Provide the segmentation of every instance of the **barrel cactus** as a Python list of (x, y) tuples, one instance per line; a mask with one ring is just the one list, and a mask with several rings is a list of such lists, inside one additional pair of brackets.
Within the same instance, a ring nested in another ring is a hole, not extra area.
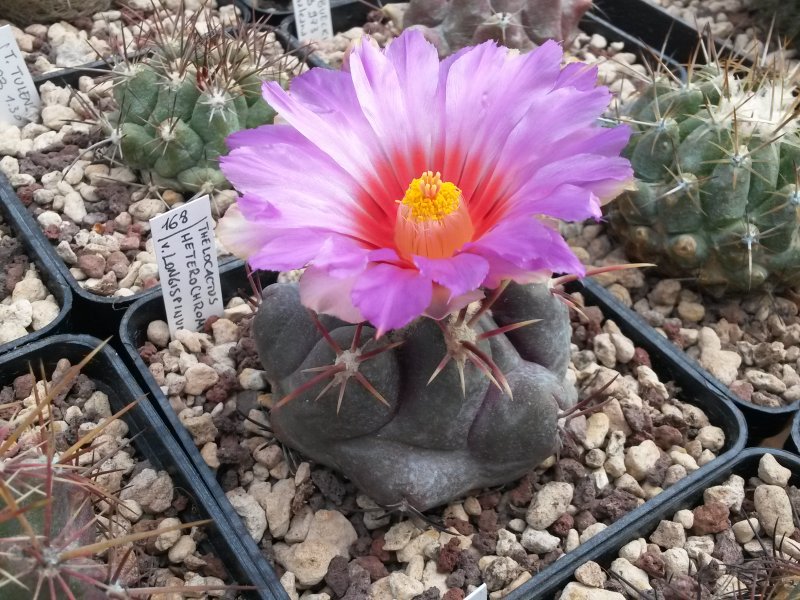
[(281, 80), (281, 71), (276, 57), (264, 53), (266, 32), (242, 25), (232, 36), (220, 26), (210, 32), (203, 34), (194, 21), (188, 20), (156, 34), (149, 56), (137, 62), (127, 62), (117, 65), (112, 72), (114, 96), (120, 109), (110, 117), (111, 137), (128, 166), (142, 171), (145, 180), (181, 192), (204, 192), (229, 187), (218, 167), (218, 157), (228, 151), (224, 140), (230, 133), (272, 122), (275, 113), (262, 97), (260, 91), (263, 80)]
[(625, 192), (608, 211), (609, 224), (631, 258), (654, 263), (668, 276), (695, 278), (698, 285), (713, 295), (785, 288), (800, 285), (800, 122), (796, 118), (798, 88), (778, 72), (716, 62), (692, 69), (688, 83), (681, 84), (668, 77), (657, 78), (625, 111), (623, 119), (633, 124), (637, 132), (626, 150), (637, 177), (635, 190)]
[(549, 39), (568, 42), (574, 37), (580, 20), (592, 4), (590, 0), (480, 0), (411, 0), (403, 21), (404, 28), (416, 27), (422, 30), (427, 38), (437, 46), (440, 56), (445, 56), (471, 45), (489, 40), (493, 40), (507, 47), (527, 51)]
[(523, 475), (556, 450), (559, 413), (573, 404), (577, 395), (573, 384), (566, 379), (571, 331), (566, 307), (552, 296), (546, 285), (510, 285), (488, 313), (465, 316), (461, 322), (455, 315), (441, 323), (424, 317), (376, 342), (373, 327), (353, 325), (324, 316), (317, 321), (302, 304), (295, 284), (279, 283), (266, 288), (252, 331), (276, 401), (269, 420), (277, 437), (311, 459), (341, 471), (373, 499), (386, 507), (408, 504), (421, 511), (477, 488), (504, 483)]

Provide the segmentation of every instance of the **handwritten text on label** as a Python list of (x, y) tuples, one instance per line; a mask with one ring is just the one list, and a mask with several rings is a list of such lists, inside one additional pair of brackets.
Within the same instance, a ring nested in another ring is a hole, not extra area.
[(0, 26), (0, 122), (18, 126), (22, 126), (34, 119), (38, 111), (40, 100), (38, 93), (23, 56), (17, 44), (10, 26)]
[(205, 195), (186, 204), (175, 208), (150, 220), (151, 228), (168, 323), (173, 337), (178, 329), (200, 330), (208, 317), (222, 315), (223, 309), (219, 272), (209, 196)]

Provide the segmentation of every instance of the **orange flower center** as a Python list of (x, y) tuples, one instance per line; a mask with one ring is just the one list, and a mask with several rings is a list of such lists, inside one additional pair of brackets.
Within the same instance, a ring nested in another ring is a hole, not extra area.
[(440, 172), (426, 171), (418, 178), (412, 180), (402, 200), (398, 201), (398, 209), (395, 227), (395, 241), (398, 251), (406, 257), (417, 255), (432, 258), (449, 258), (466, 243), (472, 239), (474, 228), (460, 189), (450, 182), (441, 180)]

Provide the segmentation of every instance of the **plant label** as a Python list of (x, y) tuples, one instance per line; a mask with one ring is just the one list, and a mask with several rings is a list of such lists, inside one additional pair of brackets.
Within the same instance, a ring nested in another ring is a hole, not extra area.
[(9, 25), (0, 27), (0, 122), (21, 127), (36, 117), (40, 103), (40, 98), (24, 59)]
[(473, 591), (472, 593), (467, 596), (464, 600), (488, 600), (487, 589), (486, 584), (484, 583)]
[(293, 8), (297, 31), (297, 36), (301, 42), (325, 39), (333, 36), (330, 4), (328, 0), (293, 0)]
[(178, 328), (199, 331), (209, 317), (223, 315), (223, 304), (210, 200), (209, 195), (205, 195), (150, 219), (151, 230), (170, 332), (174, 338)]

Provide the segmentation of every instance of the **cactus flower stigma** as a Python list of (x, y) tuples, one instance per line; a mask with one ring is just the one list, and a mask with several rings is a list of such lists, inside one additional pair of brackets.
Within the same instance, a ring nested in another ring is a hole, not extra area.
[(288, 92), (275, 82), (264, 83), (264, 98), (286, 122), (235, 133), (227, 139), (232, 152), (221, 160), (221, 169), (242, 195), (220, 222), (217, 232), (224, 246), (259, 269), (286, 270), (307, 267), (300, 281), (301, 302), (309, 308), (354, 323), (369, 321), (380, 333), (406, 325), (421, 314), (441, 320), (509, 280), (524, 283), (546, 280), (553, 272), (583, 275), (583, 266), (553, 226), (553, 219), (580, 220), (601, 215), (600, 207), (628, 185), (633, 175), (628, 160), (618, 156), (630, 137), (628, 126), (603, 127), (597, 122), (612, 97), (607, 89), (596, 85), (597, 70), (576, 62), (563, 67), (561, 46), (549, 41), (528, 54), (515, 55), (491, 41), (462, 51), (440, 62), (435, 48), (417, 31), (407, 30), (383, 51), (366, 38), (354, 46), (342, 71), (312, 69), (294, 79)]

